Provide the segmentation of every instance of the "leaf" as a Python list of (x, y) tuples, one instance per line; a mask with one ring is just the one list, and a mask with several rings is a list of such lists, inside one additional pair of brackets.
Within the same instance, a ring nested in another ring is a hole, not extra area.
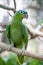
[(29, 65), (40, 65), (41, 61), (40, 63), (40, 60), (35, 59), (31, 58), (30, 61)]
[(43, 61), (39, 61), (41, 62), (40, 65), (43, 65)]
[(2, 57), (0, 57), (0, 65), (6, 65)]
[(16, 53), (9, 52), (11, 53), (7, 54), (9, 55), (3, 58), (6, 64), (7, 65), (21, 65), (19, 61)]

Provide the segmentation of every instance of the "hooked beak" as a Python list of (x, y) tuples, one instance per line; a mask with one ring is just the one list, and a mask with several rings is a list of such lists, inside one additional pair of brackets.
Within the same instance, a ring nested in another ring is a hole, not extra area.
[(28, 16), (28, 13), (24, 15), (24, 19), (25, 17), (27, 20)]

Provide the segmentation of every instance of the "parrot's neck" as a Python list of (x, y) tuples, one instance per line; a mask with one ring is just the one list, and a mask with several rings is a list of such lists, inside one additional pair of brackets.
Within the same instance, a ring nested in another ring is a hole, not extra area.
[(23, 17), (19, 14), (15, 14), (13, 18), (12, 25), (15, 26), (21, 26)]
[(17, 20), (15, 21), (22, 21), (23, 17), (23, 16), (18, 13), (17, 15), (16, 13), (14, 18)]
[(16, 16), (14, 18), (13, 16), (12, 26), (19, 27), (20, 26), (21, 28), (22, 23), (22, 19)]
[(18, 25), (18, 26), (22, 24), (22, 19), (21, 19), (17, 17), (15, 17), (14, 22), (13, 26), (14, 25)]
[(18, 17), (15, 17), (15, 19), (17, 22), (21, 22), (23, 20)]

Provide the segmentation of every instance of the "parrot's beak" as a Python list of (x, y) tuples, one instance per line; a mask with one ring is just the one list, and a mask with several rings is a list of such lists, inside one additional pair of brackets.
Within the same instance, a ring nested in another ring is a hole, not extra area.
[(28, 14), (25, 14), (24, 17), (25, 18), (27, 19), (28, 18)]

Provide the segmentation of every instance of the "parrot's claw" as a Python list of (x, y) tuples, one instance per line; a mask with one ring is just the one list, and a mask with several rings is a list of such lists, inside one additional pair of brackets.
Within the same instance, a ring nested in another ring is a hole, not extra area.
[(13, 46), (14, 45), (10, 45), (8, 49), (9, 52)]
[(20, 53), (20, 55), (24, 55), (23, 54), (25, 50), (25, 48), (23, 48)]

